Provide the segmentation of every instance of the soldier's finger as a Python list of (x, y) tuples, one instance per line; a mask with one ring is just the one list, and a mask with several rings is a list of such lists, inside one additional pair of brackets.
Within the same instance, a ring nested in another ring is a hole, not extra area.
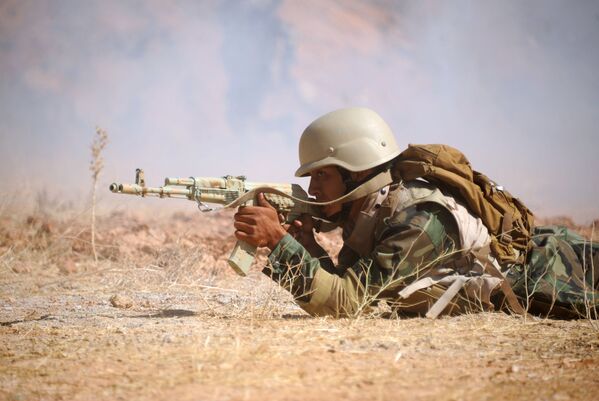
[(258, 247), (260, 247), (265, 245), (264, 241), (256, 240), (256, 238), (241, 231), (236, 231), (235, 234), (236, 238), (249, 244)]
[(249, 243), (250, 243), (250, 237), (247, 233), (237, 230), (239, 231), (235, 231), (235, 235), (236, 239)]
[(235, 215), (234, 220), (235, 221), (243, 222), (249, 224), (256, 224), (257, 220), (255, 215)]
[(275, 209), (274, 208), (266, 199), (264, 193), (259, 193), (258, 196), (258, 205), (263, 207), (267, 207), (271, 209)]
[(253, 234), (255, 230), (255, 228), (253, 225), (245, 223), (240, 221), (236, 221), (235, 223), (234, 221), (234, 228), (239, 231), (242, 231), (249, 234)]
[(239, 208), (236, 214), (242, 215), (255, 214), (258, 208), (255, 206), (243, 206)]

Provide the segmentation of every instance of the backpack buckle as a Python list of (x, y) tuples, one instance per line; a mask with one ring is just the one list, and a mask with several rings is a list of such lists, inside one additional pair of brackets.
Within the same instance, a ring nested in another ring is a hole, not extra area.
[(498, 238), (500, 243), (501, 243), (507, 246), (511, 244), (513, 240), (513, 238), (510, 234), (506, 233), (502, 233)]

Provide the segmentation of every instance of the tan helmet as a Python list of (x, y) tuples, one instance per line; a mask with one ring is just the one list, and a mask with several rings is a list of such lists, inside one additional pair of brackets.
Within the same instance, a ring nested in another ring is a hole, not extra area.
[(347, 108), (334, 111), (324, 115), (314, 121), (304, 130), (299, 143), (299, 151), (300, 167), (294, 174), (299, 177), (305, 176), (315, 169), (330, 165), (338, 166), (353, 172), (363, 171), (382, 164), (396, 157), (400, 152), (390, 128), (382, 118), (375, 112), (366, 108)]

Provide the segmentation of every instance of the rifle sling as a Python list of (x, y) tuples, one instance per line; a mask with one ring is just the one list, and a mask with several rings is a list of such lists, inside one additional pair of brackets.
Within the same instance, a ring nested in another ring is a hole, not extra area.
[(242, 205), (250, 200), (254, 200), (259, 193), (269, 193), (274, 194), (291, 199), (295, 202), (308, 205), (317, 206), (324, 206), (336, 203), (344, 203), (356, 200), (381, 189), (393, 182), (391, 172), (388, 170), (378, 174), (369, 180), (360, 185), (350, 192), (341, 197), (331, 201), (325, 202), (315, 202), (293, 196), (271, 187), (261, 187), (255, 188), (247, 192), (230, 203), (224, 206), (226, 208), (234, 208)]

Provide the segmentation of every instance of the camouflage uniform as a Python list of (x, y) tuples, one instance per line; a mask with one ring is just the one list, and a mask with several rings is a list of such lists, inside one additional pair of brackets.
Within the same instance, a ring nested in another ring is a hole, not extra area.
[(599, 302), (599, 244), (590, 241), (564, 227), (554, 226), (535, 227), (533, 239), (533, 246), (526, 265), (512, 265), (507, 273), (507, 277), (515, 292), (531, 312), (544, 315), (551, 315), (561, 317), (574, 317), (581, 316), (598, 318)]
[[(390, 195), (381, 197), (379, 192), (371, 195), (365, 203), (365, 208), (377, 211), (371, 220), (370, 238), (374, 241), (369, 245), (363, 231), (356, 236), (356, 227), (343, 225), (344, 245), (339, 254), (337, 267), (327, 255), (310, 255), (301, 244), (289, 235), (285, 236), (269, 256), (270, 265), (263, 271), (292, 293), (301, 307), (309, 313), (315, 315), (352, 316), (365, 311), (375, 300), (386, 299), (396, 310), (420, 314), (426, 313), (434, 302), (446, 291), (447, 283), (454, 281), (441, 279), (460, 276), (454, 267), (447, 267), (460, 258), (464, 240), (455, 217), (439, 199), (454, 200), (421, 181), (406, 186), (396, 185), (380, 192), (390, 191)], [(462, 312), (470, 306), (471, 301), (462, 296), (451, 300), (443, 313)], [(405, 291), (410, 284), (424, 282), (422, 288), (411, 289), (406, 296)], [(482, 224), (471, 224), (479, 229)], [(498, 284), (492, 281), (492, 288)]]
[[(502, 303), (499, 289), (501, 280), (486, 273), (484, 267), (470, 259), (468, 264), (464, 264), (464, 254), (475, 248), (482, 248), (489, 244), (489, 235), (479, 219), (469, 214), (459, 203), (436, 188), (420, 181), (404, 184), (396, 184), (368, 197), (361, 215), (371, 217), (360, 228), (360, 218), (354, 226), (343, 224), (343, 244), (336, 267), (327, 254), (311, 255), (290, 235), (285, 236), (269, 256), (269, 264), (263, 271), (292, 293), (301, 308), (314, 316), (354, 316), (367, 311), (379, 300), (384, 299), (399, 313), (425, 315), (454, 314), (472, 310), (494, 309), (490, 299), (493, 292), (496, 305)], [(507, 275), (517, 294), (524, 299), (527, 294), (526, 285), (530, 294), (537, 292), (541, 297), (553, 291), (555, 280), (563, 284), (558, 292), (560, 298), (552, 305), (571, 304), (581, 300), (580, 283), (573, 281), (572, 268), (560, 274), (546, 268), (549, 255), (542, 252), (545, 247), (538, 245), (527, 270), (522, 266), (499, 266), (491, 256), (490, 261)], [(531, 280), (524, 280), (526, 272)], [(574, 288), (569, 293), (565, 288)]]

